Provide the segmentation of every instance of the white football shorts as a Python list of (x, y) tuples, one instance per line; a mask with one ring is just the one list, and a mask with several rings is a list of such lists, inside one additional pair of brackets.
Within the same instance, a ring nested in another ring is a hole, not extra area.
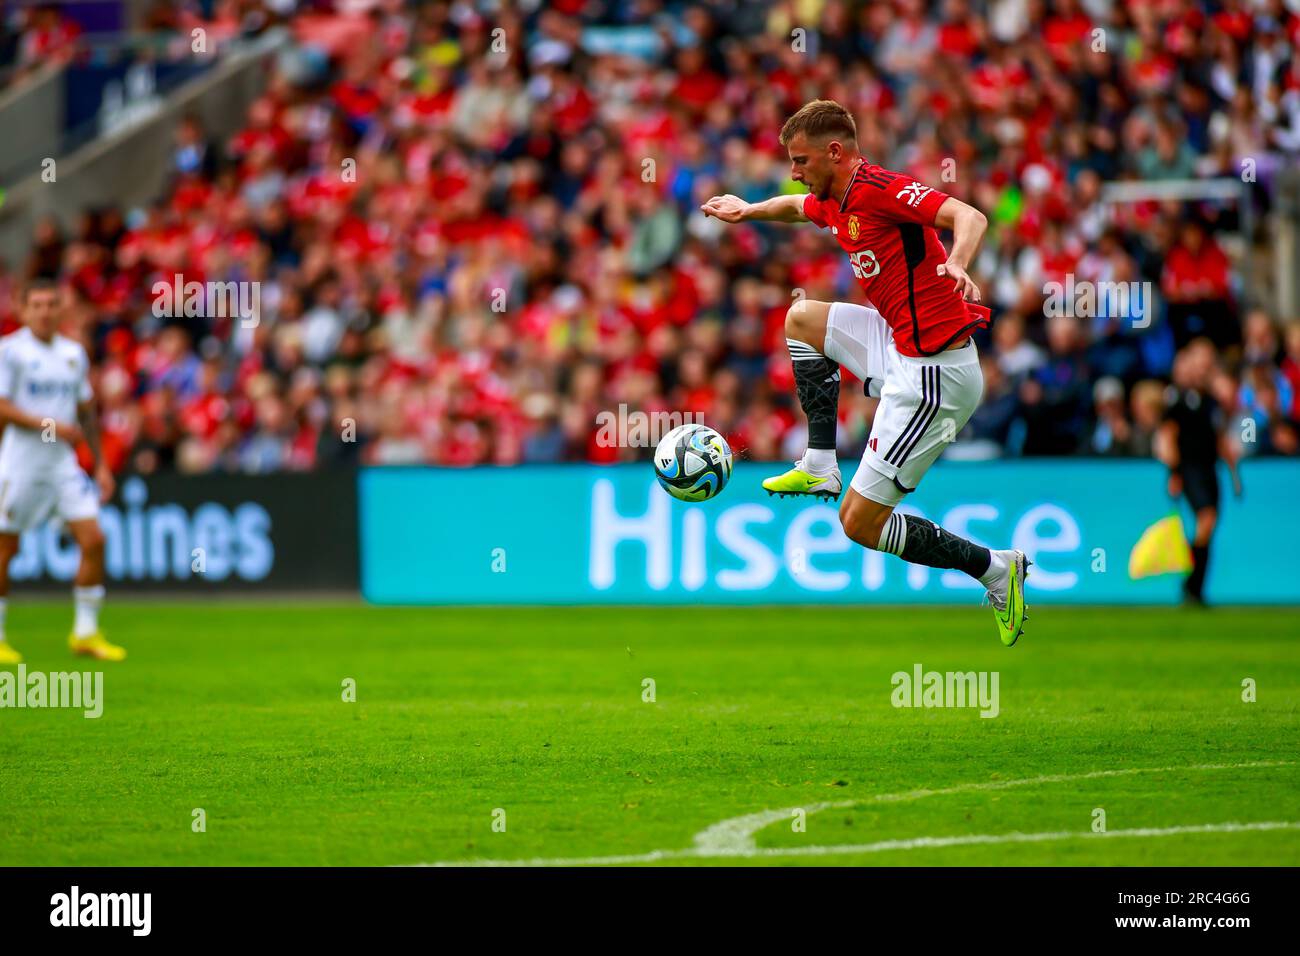
[(887, 321), (873, 308), (835, 301), (829, 309), (824, 355), (852, 371), (866, 384), (868, 394), (880, 398), (867, 447), (850, 487), (866, 498), (895, 507), (906, 493), (914, 490), (925, 473), (971, 417), (983, 394), (983, 375), (973, 340), (963, 347), (921, 359), (898, 354)]
[(11, 466), (0, 470), (0, 534), (19, 534), (38, 526), (51, 517), (58, 517), (63, 523), (99, 517), (99, 489), (95, 482), (79, 467), (73, 458), (66, 463), (51, 469), (36, 469)]

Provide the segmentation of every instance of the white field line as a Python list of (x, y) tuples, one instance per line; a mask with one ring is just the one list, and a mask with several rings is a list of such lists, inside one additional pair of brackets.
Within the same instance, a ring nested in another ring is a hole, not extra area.
[[(867, 798), (813, 804), (803, 808), (808, 815), (826, 809), (840, 809), (872, 803), (907, 802), (931, 797), (970, 792), (993, 791), (1017, 787), (1072, 782), (1145, 773), (1164, 773), (1182, 771), (1208, 771), (1283, 766), (1291, 761), (1232, 764), (1205, 764), (1180, 767), (1138, 768), (1096, 771), (1080, 774), (1059, 774), (1009, 780), (959, 784), (945, 788), (915, 790), (889, 794), (878, 794)], [(695, 836), (694, 842), (696, 849), (715, 850), (754, 849), (754, 835), (769, 824), (790, 819), (796, 807), (772, 810), (729, 819), (713, 825)]]
[(1033, 833), (982, 834), (945, 837), (922, 837), (862, 844), (717, 850), (695, 848), (657, 851), (641, 854), (564, 858), (539, 858), (519, 860), (489, 860), (447, 861), (414, 865), (422, 867), (565, 867), (640, 864), (686, 859), (741, 859), (866, 854), (886, 851), (1013, 843), (1030, 843), (1077, 839), (1100, 840), (1138, 837), (1143, 838), (1196, 834), (1284, 830), (1300, 830), (1300, 821), (1266, 821), (1264, 822), (1207, 824), (1158, 828), (1140, 828), (1093, 833), (1089, 831), (1056, 831)]
[(696, 858), (739, 858), (830, 855), (970, 845), (1036, 842), (1079, 838), (1154, 837), (1185, 834), (1258, 830), (1300, 829), (1300, 822), (1227, 823), (1158, 828), (1139, 828), (1096, 833), (1089, 831), (1061, 831), (916, 838), (849, 845), (757, 848), (754, 835), (771, 824), (790, 819), (797, 808), (809, 815), (827, 809), (842, 809), (874, 803), (906, 802), (937, 796), (1141, 774), (1264, 768), (1293, 765), (1295, 761), (1265, 761), (1233, 764), (1206, 764), (1150, 768), (1132, 768), (960, 784), (944, 788), (921, 789), (854, 799), (761, 811), (724, 820), (696, 834), (691, 848), (655, 850), (646, 853), (573, 858), (538, 858), (518, 860), (479, 859), (443, 861), (413, 865), (440, 867), (518, 867), (623, 865)]

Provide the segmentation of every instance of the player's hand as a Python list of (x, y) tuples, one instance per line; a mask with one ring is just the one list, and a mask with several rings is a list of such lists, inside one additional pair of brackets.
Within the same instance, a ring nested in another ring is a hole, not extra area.
[(743, 220), (750, 204), (732, 194), (720, 196), (714, 196), (700, 206), (700, 210), (707, 216), (712, 216), (729, 223), (737, 223)]
[(937, 267), (937, 275), (941, 277), (947, 276), (955, 280), (955, 290), (962, 296), (963, 300), (979, 303), (981, 299), (980, 290), (961, 265), (950, 259)]
[(99, 488), (101, 503), (107, 504), (111, 499), (115, 491), (116, 485), (112, 471), (107, 464), (101, 462), (95, 469), (95, 481)]
[(84, 440), (84, 433), (80, 425), (73, 422), (54, 422), (54, 436), (56, 440), (66, 442), (74, 448)]
[(1167, 488), (1169, 496), (1176, 499), (1181, 496), (1183, 489), (1183, 482), (1181, 476), (1175, 473), (1171, 473), (1168, 479), (1168, 483)]

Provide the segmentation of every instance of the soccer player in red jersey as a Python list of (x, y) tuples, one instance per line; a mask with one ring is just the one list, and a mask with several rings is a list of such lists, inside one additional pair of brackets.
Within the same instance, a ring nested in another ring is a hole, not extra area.
[[(808, 419), (808, 449), (792, 470), (763, 482), (769, 493), (838, 498), (843, 486), (834, 451), (841, 364), (846, 365), (880, 401), (863, 458), (841, 505), (840, 518), (847, 537), (866, 547), (892, 553), (912, 563), (966, 572), (987, 588), (1004, 645), (1014, 645), (1024, 627), (1024, 580), (1029, 563), (1022, 551), (986, 549), (914, 515), (894, 511), (970, 418), (981, 397), (984, 383), (971, 332), (989, 322), (989, 310), (979, 304), (980, 291), (966, 271), (988, 224), (980, 211), (931, 187), (868, 162), (858, 151), (855, 121), (846, 109), (834, 101), (816, 100), (805, 105), (786, 122), (779, 139), (789, 152), (792, 178), (810, 188), (807, 196), (785, 195), (752, 204), (732, 195), (713, 197), (700, 208), (706, 214), (731, 223), (756, 220), (813, 224), (830, 231), (846, 253), (870, 306), (800, 300), (788, 312), (785, 326), (799, 400)], [(935, 229), (953, 230), (952, 252), (946, 252)]]

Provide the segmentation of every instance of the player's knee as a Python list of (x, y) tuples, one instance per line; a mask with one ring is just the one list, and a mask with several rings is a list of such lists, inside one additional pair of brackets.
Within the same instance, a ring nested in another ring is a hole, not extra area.
[(98, 525), (81, 531), (76, 538), (83, 555), (98, 556), (102, 555), (105, 547), (105, 535)]
[(840, 510), (840, 520), (846, 536), (857, 543), (871, 549), (877, 549), (883, 524), (867, 509), (847, 499), (842, 504)]
[(787, 311), (785, 321), (785, 330), (786, 338), (804, 342), (822, 351), (825, 338), (824, 332), (825, 324), (823, 314), (826, 308), (824, 303), (798, 299)]

